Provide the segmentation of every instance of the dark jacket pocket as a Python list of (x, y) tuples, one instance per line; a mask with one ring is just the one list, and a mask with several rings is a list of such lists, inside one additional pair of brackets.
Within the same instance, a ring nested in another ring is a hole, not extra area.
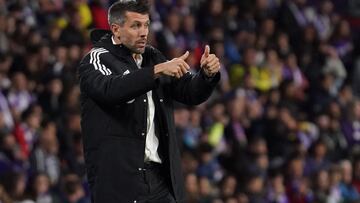
[[(111, 136), (106, 136), (99, 147), (98, 166), (95, 188), (94, 186), (96, 203), (123, 203), (134, 202), (139, 194), (141, 190), (142, 184), (140, 181), (141, 172), (139, 169), (140, 164), (132, 157), (139, 157), (143, 153), (140, 140), (125, 137)], [(128, 150), (129, 147), (135, 150)]]

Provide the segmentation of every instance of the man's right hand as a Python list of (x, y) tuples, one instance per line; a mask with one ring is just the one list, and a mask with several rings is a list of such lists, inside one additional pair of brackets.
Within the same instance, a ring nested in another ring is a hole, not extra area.
[(188, 64), (185, 61), (189, 55), (189, 53), (187, 50), (186, 53), (179, 57), (166, 62), (155, 65), (154, 70), (155, 78), (157, 78), (161, 76), (161, 75), (165, 75), (178, 78), (182, 77), (182, 76), (188, 72), (190, 68)]

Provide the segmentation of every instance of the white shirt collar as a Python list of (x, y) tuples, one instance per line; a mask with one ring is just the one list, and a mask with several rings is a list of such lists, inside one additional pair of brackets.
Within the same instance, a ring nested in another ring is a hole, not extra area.
[(113, 44), (116, 45), (117, 44), (114, 39), (114, 38), (113, 34), (111, 38)]
[(140, 67), (141, 69), (141, 63), (142, 65), (143, 58), (141, 54), (137, 54), (138, 57), (135, 59), (134, 59), (139, 69)]

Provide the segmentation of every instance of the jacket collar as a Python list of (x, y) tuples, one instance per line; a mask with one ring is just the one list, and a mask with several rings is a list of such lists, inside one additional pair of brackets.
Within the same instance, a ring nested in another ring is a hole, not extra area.
[[(112, 34), (110, 30), (104, 30), (96, 29), (91, 31), (90, 36), (92, 42), (94, 47), (102, 47), (106, 49), (112, 54), (116, 56), (118, 58), (129, 60), (135, 64), (136, 66), (135, 62), (132, 57), (132, 53), (130, 49), (125, 46), (121, 44), (113, 44), (112, 38)], [(151, 46), (147, 45), (145, 50), (145, 54), (141, 54), (146, 62), (148, 57), (147, 57), (150, 47)]]

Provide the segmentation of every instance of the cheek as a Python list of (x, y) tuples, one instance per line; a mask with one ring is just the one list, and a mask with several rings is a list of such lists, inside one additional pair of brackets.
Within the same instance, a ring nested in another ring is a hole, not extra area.
[(125, 34), (124, 33), (123, 38), (127, 43), (134, 44), (136, 40), (136, 34), (131, 32)]

